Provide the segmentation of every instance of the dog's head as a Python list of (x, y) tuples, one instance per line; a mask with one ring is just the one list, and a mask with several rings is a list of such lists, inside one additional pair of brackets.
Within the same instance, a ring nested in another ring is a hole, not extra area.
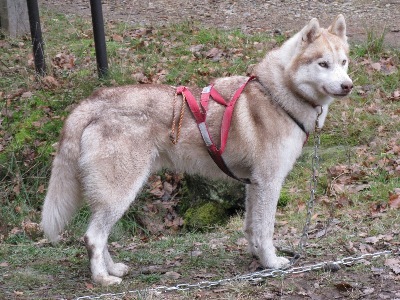
[(346, 96), (350, 93), (353, 87), (352, 81), (347, 74), (349, 61), (349, 47), (347, 42), (346, 29), (346, 24), (343, 15), (339, 15), (333, 22), (328, 29), (321, 28), (317, 19), (313, 19), (296, 35), (292, 50), (294, 50), (290, 65), (286, 70), (287, 79), (292, 87), (303, 97), (307, 99), (316, 105), (322, 105), (327, 104), (335, 98)]

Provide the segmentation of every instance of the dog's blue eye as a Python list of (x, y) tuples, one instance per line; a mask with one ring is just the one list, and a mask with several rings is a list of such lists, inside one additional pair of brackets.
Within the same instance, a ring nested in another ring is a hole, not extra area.
[(324, 68), (328, 68), (329, 66), (327, 62), (320, 62), (319, 65), (320, 66)]

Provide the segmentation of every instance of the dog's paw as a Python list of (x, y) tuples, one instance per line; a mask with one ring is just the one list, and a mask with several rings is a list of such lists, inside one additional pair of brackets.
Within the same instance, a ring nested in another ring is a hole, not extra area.
[(274, 269), (279, 269), (284, 268), (288, 266), (290, 262), (287, 258), (278, 256), (274, 257), (276, 258), (270, 260), (267, 264), (266, 267)]
[(117, 276), (113, 276), (107, 275), (109, 276), (99, 276), (93, 277), (93, 281), (98, 284), (100, 284), (103, 286), (107, 286), (119, 284), (122, 282), (122, 278), (116, 277)]
[(128, 274), (129, 272), (129, 267), (126, 265), (122, 263), (115, 263), (107, 268), (110, 275), (112, 275), (118, 277), (122, 277)]

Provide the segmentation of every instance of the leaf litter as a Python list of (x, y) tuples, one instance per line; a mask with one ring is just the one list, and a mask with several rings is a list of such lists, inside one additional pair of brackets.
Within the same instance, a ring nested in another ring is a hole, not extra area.
[[(389, 179), (400, 175), (400, 158), (399, 131), (388, 138), (389, 133), (383, 127), (377, 127), (377, 136), (384, 138), (386, 144), (382, 151), (385, 155), (376, 155), (373, 150), (374, 142), (356, 147), (359, 163), (334, 165), (327, 169), (328, 185), (326, 194), (318, 197), (318, 201), (328, 207), (333, 203), (338, 214), (348, 214), (361, 223), (370, 217), (374, 220), (385, 217), (392, 211), (398, 211), (400, 204), (400, 189), (395, 187), (388, 195), (379, 199), (368, 199), (368, 194), (372, 189), (378, 168), (386, 171)], [(143, 209), (139, 214), (138, 220), (147, 230), (158, 238), (180, 232), (185, 222), (177, 210), (179, 198), (181, 175), (166, 173), (161, 176), (157, 175), (151, 176), (144, 191), (150, 195), (144, 202)], [(78, 60), (74, 53), (62, 50), (51, 59), (52, 73), (31, 86), (0, 92), (0, 97), (6, 99), (6, 106), (2, 109), (0, 117), (0, 151), (9, 145), (11, 138), (4, 129), (3, 118), (10, 118), (21, 109), (22, 102), (32, 97), (42, 88), (52, 92), (67, 87), (68, 83), (63, 80), (62, 72), (76, 72), (93, 62), (90, 57)], [(335, 288), (341, 293), (349, 293), (358, 290), (361, 295), (382, 295), (383, 300), (386, 294), (380, 290), (367, 286), (377, 279), (399, 283), (399, 258), (386, 258), (383, 265), (391, 271), (388, 275), (384, 268), (370, 266), (374, 276), (362, 273), (358, 279), (332, 276)], [(367, 225), (361, 225), (356, 231), (357, 240), (342, 241), (339, 245), (348, 255), (370, 253), (383, 249), (399, 249), (399, 225), (394, 224), (387, 234), (372, 234)], [(121, 50), (121, 55), (125, 55), (129, 64), (146, 57), (134, 54), (135, 50), (147, 48), (151, 43), (158, 44), (163, 54), (168, 54), (175, 48), (181, 46), (178, 41), (158, 40), (157, 36), (160, 32), (153, 28), (141, 28), (126, 32), (122, 35), (115, 34), (110, 37), (115, 42), (123, 44), (130, 38), (139, 39), (138, 43), (127, 51)], [(356, 87), (358, 95), (365, 98), (373, 96), (369, 106), (357, 108), (373, 115), (387, 113), (395, 122), (399, 122), (400, 110), (386, 111), (385, 104), (400, 101), (400, 92), (398, 88), (388, 94), (374, 84)], [(321, 241), (331, 235), (346, 231), (346, 224), (332, 217), (328, 228), (325, 214), (316, 213), (313, 217), (313, 224), (310, 229), (309, 252), (320, 251), (324, 248)], [(205, 59), (223, 64), (230, 58), (243, 58), (245, 50), (240, 48), (226, 50), (222, 47), (196, 44), (189, 47), (188, 61)], [(199, 247), (206, 245), (213, 251), (220, 251), (245, 253), (247, 242), (242, 236), (232, 243), (228, 235), (210, 239), (205, 243), (201, 243), (186, 254), (195, 259), (209, 256)], [(183, 261), (182, 256), (177, 255), (174, 259), (166, 260), (164, 264), (145, 266), (136, 274), (164, 274), (167, 280), (186, 280), (184, 272), (179, 271)], [(131, 75), (138, 83), (165, 83), (169, 67), (165, 60), (147, 70), (139, 67)], [(365, 66), (369, 75), (379, 74), (389, 76), (398, 72), (398, 63), (394, 57), (383, 57), (377, 60), (366, 58), (357, 63)], [(0, 235), (7, 231), (7, 236), (17, 236), (23, 233), (35, 240), (41, 235), (39, 225), (28, 218), (17, 227), (1, 230)], [(293, 244), (298, 242), (299, 229), (286, 221), (279, 221), (278, 213), (277, 236)], [(308, 284), (298, 281), (293, 292), (284, 291), (282, 297), (288, 296), (308, 295), (317, 299), (315, 292), (319, 290), (322, 295), (330, 286), (325, 282), (308, 290), (304, 288)], [(361, 193), (366, 194), (365, 198), (371, 202), (366, 212), (352, 211), (354, 204), (352, 198)], [(110, 244), (112, 248), (119, 248), (128, 251), (136, 251), (147, 239), (126, 244), (114, 242)], [(34, 149), (24, 149), (24, 164), (31, 167), (37, 157)], [(214, 278), (219, 275), (208, 269), (195, 271), (194, 278)], [(56, 117), (50, 109), (48, 117), (32, 122), (33, 127), (38, 129)], [(247, 259), (246, 266), (251, 272), (261, 268), (257, 260)], [(273, 293), (268, 292), (266, 297), (274, 297), (283, 291), (280, 287), (274, 287), (274, 282), (270, 286)], [(16, 179), (13, 186), (13, 193), (18, 196), (21, 192), (22, 186), (21, 181)], [(199, 297), (203, 294), (224, 293), (231, 290), (225, 288), (211, 292), (199, 292)], [(199, 75), (209, 77), (213, 71), (212, 66), (207, 70), (199, 70)], [(8, 261), (0, 261), (0, 268), (12, 268)], [(297, 279), (308, 276), (314, 280), (320, 280), (316, 275), (298, 275)], [(43, 194), (46, 188), (42, 184), (36, 188), (38, 193)], [(296, 209), (300, 212), (304, 212), (304, 202), (300, 202)], [(25, 58), (28, 66), (32, 66), (32, 55)], [(91, 290), (96, 287), (86, 281), (86, 289)], [(24, 59), (15, 54), (13, 59), (18, 62)], [(24, 296), (23, 292), (16, 290), (14, 296)], [(22, 208), (16, 205), (15, 212), (21, 213)], [(253, 47), (262, 48), (263, 43), (256, 43)], [(334, 258), (335, 253), (329, 253), (326, 258)], [(229, 270), (233, 275), (236, 271), (234, 267)], [(309, 262), (311, 257), (307, 257), (305, 262)], [(378, 138), (375, 144), (381, 144)], [(0, 41), (3, 45), (8, 42)]]

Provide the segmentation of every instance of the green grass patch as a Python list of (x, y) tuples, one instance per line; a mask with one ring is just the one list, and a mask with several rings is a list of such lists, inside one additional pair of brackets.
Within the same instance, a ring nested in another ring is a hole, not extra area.
[[(15, 298), (14, 291), (23, 290), (25, 298), (68, 298), (96, 293), (115, 292), (161, 284), (173, 284), (177, 282), (165, 275), (167, 269), (180, 273), (182, 282), (223, 278), (247, 272), (252, 259), (247, 253), (241, 230), (243, 219), (241, 215), (230, 220), (228, 225), (214, 225), (223, 219), (211, 220), (211, 231), (179, 231), (174, 234), (159, 234), (154, 238), (139, 221), (142, 211), (134, 205), (117, 224), (110, 237), (110, 249), (117, 260), (127, 263), (135, 270), (120, 287), (103, 288), (91, 287), (86, 252), (82, 242), (77, 242), (84, 232), (91, 213), (88, 207), (82, 208), (68, 228), (60, 245), (54, 247), (41, 240), (43, 236), (31, 235), (25, 226), (30, 222), (40, 223), (40, 212), (47, 186), (54, 149), (52, 145), (57, 142), (63, 122), (75, 104), (92, 93), (97, 87), (137, 83), (144, 78), (150, 82), (170, 84), (205, 85), (214, 77), (233, 75), (245, 75), (248, 65), (258, 62), (268, 49), (283, 42), (287, 36), (269, 36), (263, 33), (246, 34), (238, 30), (225, 31), (188, 22), (157, 28), (139, 28), (120, 23), (109, 23), (106, 27), (110, 70), (107, 79), (97, 79), (91, 21), (83, 18), (44, 12), (43, 23), (48, 74), (56, 83), (51, 84), (35, 76), (32, 64), (29, 60), (30, 42), (26, 39), (10, 40), (1, 35), (0, 67), (0, 113), (0, 290), (8, 298)], [(400, 103), (393, 94), (400, 89), (399, 50), (385, 48), (382, 33), (369, 32), (366, 43), (351, 46), (351, 76), (354, 80), (355, 90), (349, 98), (333, 103), (321, 136), (319, 178), (317, 193), (317, 205), (313, 217), (313, 233), (321, 231), (321, 224), (332, 223), (333, 234), (313, 239), (308, 251), (310, 257), (320, 260), (344, 256), (344, 245), (355, 244), (358, 251), (367, 244), (364, 237), (393, 234), (395, 240), (399, 222), (398, 210), (389, 208), (388, 198), (400, 185), (397, 171), (400, 122), (398, 116)], [(288, 246), (295, 244), (306, 213), (304, 205), (310, 195), (309, 188), (313, 147), (311, 138), (294, 169), (287, 178), (279, 202), (277, 233)], [(181, 205), (181, 213), (190, 212), (193, 222), (210, 221), (216, 214), (214, 204), (206, 204), (203, 210), (193, 212), (193, 207), (201, 207), (201, 198)], [(243, 299), (255, 299), (268, 289), (261, 285), (264, 291), (255, 286), (227, 287), (226, 295), (247, 295)], [(222, 194), (219, 188), (204, 196), (213, 203), (224, 203), (222, 208), (229, 208), (220, 198), (232, 198), (240, 192)], [(334, 273), (329, 276), (322, 272), (316, 278), (327, 286), (339, 278)], [(344, 172), (329, 176), (329, 169), (336, 166), (341, 166)], [(215, 47), (222, 54), (218, 59), (206, 54)], [(138, 202), (142, 203), (153, 196), (145, 189)], [(296, 285), (286, 285), (278, 280), (274, 284), (295, 291)], [(372, 247), (377, 250), (389, 245), (388, 241), (381, 241)], [(356, 273), (370, 271), (366, 266), (357, 266)], [(193, 299), (193, 293), (181, 293), (182, 299)], [(178, 197), (188, 193), (184, 185)], [(354, 192), (355, 187), (365, 185), (361, 190)], [(350, 177), (349, 182), (341, 182), (346, 176)], [(243, 203), (234, 209), (243, 209)], [(326, 249), (331, 250), (326, 258)]]

